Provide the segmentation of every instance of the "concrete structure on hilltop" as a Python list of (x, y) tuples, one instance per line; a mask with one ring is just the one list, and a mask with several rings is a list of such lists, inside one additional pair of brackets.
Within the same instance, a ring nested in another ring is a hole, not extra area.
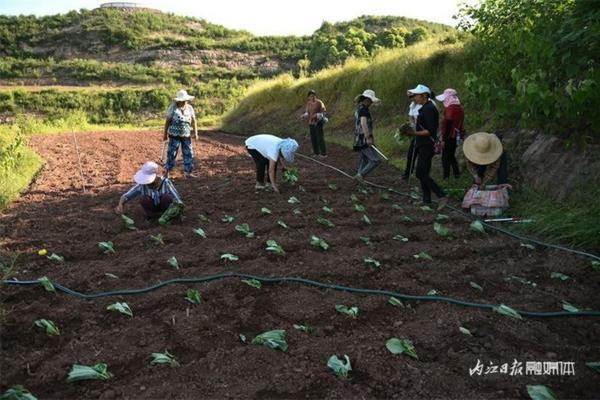
[(128, 10), (146, 10), (159, 11), (159, 10), (147, 7), (141, 3), (129, 2), (109, 2), (100, 4), (99, 8), (108, 8)]

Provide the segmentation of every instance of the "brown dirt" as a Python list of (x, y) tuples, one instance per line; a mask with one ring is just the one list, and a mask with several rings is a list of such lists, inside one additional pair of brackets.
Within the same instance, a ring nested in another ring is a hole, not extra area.
[[(0, 390), (21, 383), (41, 399), (112, 398), (132, 399), (265, 398), (527, 398), (526, 384), (544, 384), (554, 389), (559, 398), (600, 398), (600, 378), (584, 362), (600, 360), (599, 318), (511, 319), (494, 313), (435, 302), (406, 302), (406, 308), (393, 307), (382, 297), (356, 295), (289, 284), (264, 284), (260, 291), (231, 278), (202, 285), (173, 285), (145, 295), (84, 301), (61, 293), (50, 295), (40, 287), (3, 287), (0, 296), (9, 313), (1, 331)], [(139, 231), (126, 231), (112, 210), (140, 163), (158, 155), (160, 135), (146, 132), (79, 134), (85, 180), (81, 179), (70, 135), (32, 138), (32, 145), (48, 162), (28, 192), (2, 214), (2, 248), (20, 253), (16, 278), (26, 280), (45, 276), (83, 293), (145, 287), (176, 277), (194, 277), (228, 271), (277, 276), (296, 276), (357, 287), (386, 289), (409, 294), (425, 294), (433, 288), (447, 296), (479, 302), (504, 303), (516, 308), (540, 311), (559, 311), (563, 299), (582, 308), (600, 309), (600, 277), (590, 269), (590, 261), (555, 251), (526, 249), (508, 237), (473, 233), (463, 218), (452, 215), (447, 225), (454, 239), (438, 237), (432, 227), (435, 213), (426, 212), (403, 197), (383, 200), (378, 191), (363, 195), (351, 181), (328, 169), (299, 158), (300, 181), (306, 192), (285, 184), (281, 195), (256, 193), (253, 188), (253, 164), (238, 138), (217, 134), (206, 135), (197, 145), (199, 179), (183, 180), (178, 169), (174, 180), (186, 203), (185, 221), (166, 227), (144, 225), (140, 207), (130, 203), (125, 212), (138, 222)], [(575, 361), (575, 376), (550, 376), (468, 375), (479, 359), (486, 365), (530, 361)], [(92, 381), (68, 384), (64, 380), (73, 363), (92, 364), (105, 361), (116, 377), (106, 382)], [(241, 343), (237, 335), (252, 336), (277, 327), (288, 331), (288, 352)], [(331, 354), (348, 354), (353, 364), (352, 380), (337, 379), (325, 366)], [(384, 345), (391, 336), (413, 339), (419, 359), (391, 355)], [(333, 145), (328, 162), (349, 171), (355, 168), (354, 155)], [(181, 367), (150, 366), (149, 354), (166, 350), (178, 356)], [(54, 320), (61, 330), (61, 336), (51, 339), (32, 326), (40, 317)], [(384, 165), (373, 174), (373, 181), (387, 185), (397, 182), (398, 171)], [(107, 304), (126, 300), (134, 312), (133, 319), (106, 311)], [(373, 224), (363, 225), (349, 198), (353, 192), (361, 199)], [(358, 305), (360, 316), (354, 320), (334, 312), (335, 304)], [(206, 301), (195, 307), (184, 300), (186, 288), (197, 287)], [(65, 256), (66, 262), (58, 266), (36, 254), (41, 247)], [(283, 258), (265, 252), (265, 240), (276, 239), (288, 253)], [(320, 235), (332, 245), (326, 252), (309, 245), (310, 234)], [(247, 222), (258, 237), (249, 240), (233, 229), (236, 223)], [(98, 241), (114, 241), (117, 254), (108, 257), (98, 250)], [(372, 256), (383, 263), (380, 271), (364, 265), (363, 256)], [(311, 335), (296, 331), (291, 324), (305, 322), (315, 328)], [(537, 288), (504, 279), (513, 274), (537, 283)], [(161, 232), (167, 240), (163, 247), (151, 243), (149, 235)], [(328, 229), (316, 223), (317, 216), (327, 216), (337, 227)], [(553, 270), (574, 277), (565, 282), (549, 278)], [(222, 263), (221, 253), (237, 254), (239, 262)], [(165, 261), (175, 255), (183, 267), (174, 271)], [(434, 261), (417, 260), (412, 255), (426, 250)], [(203, 226), (209, 238), (194, 236), (192, 228)], [(391, 239), (397, 232), (411, 239), (406, 244)], [(330, 216), (321, 211), (325, 200), (335, 211)], [(221, 223), (224, 213), (236, 217), (232, 224)], [(212, 222), (201, 224), (196, 215), (207, 214)], [(473, 338), (461, 334), (459, 325), (472, 330)], [(469, 287), (470, 280), (484, 287), (483, 293)], [(280, 218), (291, 226), (287, 231), (275, 224)], [(261, 216), (260, 207), (269, 207), (274, 215)], [(373, 246), (364, 245), (359, 236), (370, 236)], [(301, 200), (296, 206), (286, 201), (292, 194)], [(331, 191), (327, 183), (337, 183), (339, 190)], [(414, 223), (401, 220), (404, 215), (412, 216)], [(295, 207), (302, 209), (302, 216), (291, 213)], [(392, 208), (393, 201), (401, 205), (402, 211)]]

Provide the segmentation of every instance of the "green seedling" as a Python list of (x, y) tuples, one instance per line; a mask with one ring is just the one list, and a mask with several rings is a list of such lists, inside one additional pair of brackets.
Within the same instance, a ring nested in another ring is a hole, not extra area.
[(310, 240), (310, 244), (314, 246), (320, 247), (323, 250), (328, 250), (329, 246), (330, 247), (328, 243), (324, 240), (314, 235), (312, 235)]
[(478, 284), (472, 281), (468, 283), (470, 284), (470, 286), (475, 289), (481, 291), (479, 292), (483, 292), (483, 288)]
[(132, 311), (126, 302), (117, 302), (107, 306), (107, 310), (111, 311), (115, 311), (133, 318), (133, 313)]
[(354, 206), (355, 211), (360, 212), (365, 212), (366, 208), (362, 204), (358, 203), (355, 203)]
[(50, 279), (44, 276), (45, 277), (38, 278), (38, 282), (42, 285), (47, 292), (55, 293), (57, 291), (56, 290)]
[(294, 329), (304, 332), (308, 334), (312, 333), (314, 329), (310, 326), (307, 324), (302, 324), (304, 325), (298, 324), (293, 324)]
[(112, 373), (108, 372), (107, 368), (107, 364), (103, 363), (99, 363), (94, 365), (90, 366), (74, 364), (71, 370), (68, 375), (67, 379), (67, 383), (85, 380), (107, 380), (113, 377)]
[(372, 223), (368, 216), (365, 214), (363, 214), (361, 220), (364, 223), (368, 225), (371, 225)]
[(335, 227), (335, 226), (332, 222), (325, 218), (321, 217), (320, 216), (317, 220), (318, 223), (326, 227), (331, 228)]
[(1, 400), (37, 400), (37, 398), (27, 390), (24, 386), (20, 385), (15, 385), (4, 392), (0, 397)]
[(155, 243), (159, 245), (165, 245), (164, 238), (162, 234), (159, 233), (155, 235), (150, 235), (150, 239)]
[(300, 185), (298, 185), (298, 191), (302, 193), (306, 193), (306, 188), (305, 190), (304, 186)]
[(430, 260), (430, 261), (434, 259), (427, 253), (425, 252), (421, 252), (418, 254), (412, 256), (417, 259)]
[(392, 296), (388, 299), (388, 303), (396, 307), (401, 306), (399, 307), (404, 307), (404, 305), (401, 300), (398, 299)]
[(176, 257), (172, 256), (167, 261), (168, 264), (173, 268), (177, 270), (180, 268), (180, 265)]
[(408, 238), (402, 235), (398, 234), (393, 237), (393, 240), (395, 240), (403, 242), (408, 242), (409, 240)]
[(363, 186), (362, 186), (358, 188), (357, 191), (362, 194), (367, 195), (371, 192), (369, 190), (367, 187)]
[(159, 365), (166, 364), (172, 367), (176, 367), (180, 366), (180, 365), (173, 354), (172, 354), (167, 351), (164, 352), (166, 353), (151, 353), (152, 360), (151, 360), (150, 364), (153, 365)]
[(335, 184), (334, 183), (330, 183), (329, 185), (328, 183), (328, 188), (333, 191), (337, 191), (338, 190), (338, 186)]
[(119, 277), (114, 274), (110, 273), (105, 273), (104, 275), (110, 278), (117, 279), (119, 279)]
[(592, 269), (597, 272), (600, 272), (600, 261), (592, 261), (591, 264)]
[(103, 253), (108, 255), (113, 254), (115, 254), (114, 246), (113, 242), (109, 241), (105, 242), (99, 242), (98, 245), (99, 249), (103, 251)]
[(474, 220), (470, 225), (470, 229), (476, 232), (481, 233), (485, 233), (485, 230), (483, 225), (481, 221), (479, 220)]
[(121, 214), (121, 218), (124, 225), (127, 229), (132, 230), (137, 230), (136, 226), (135, 225), (135, 221), (129, 217), (124, 214)]
[(402, 206), (401, 205), (397, 203), (393, 203), (392, 206), (393, 209), (398, 210), (402, 210)]
[(503, 304), (501, 304), (498, 306), (493, 307), (493, 311), (500, 314), (513, 318), (520, 319), (522, 319), (521, 315), (515, 310), (512, 308)]
[(232, 216), (225, 214), (221, 219), (222, 222), (225, 223), (229, 223), (233, 222), (235, 218)]
[(433, 210), (432, 208), (426, 205), (422, 206), (421, 205), (420, 209), (425, 212), (432, 212)]
[(557, 400), (556, 396), (552, 390), (546, 386), (542, 385), (527, 385), (527, 392), (532, 400)]
[(376, 269), (380, 269), (381, 267), (381, 263), (377, 260), (369, 256), (367, 256), (363, 258), (364, 263), (375, 268)]
[(278, 255), (284, 255), (285, 253), (284, 249), (274, 240), (267, 240), (266, 243), (267, 245), (266, 250), (274, 253)]
[(299, 178), (299, 173), (297, 169), (295, 168), (286, 168), (283, 175), (283, 181), (291, 185), (295, 185), (298, 182)]
[(294, 196), (291, 196), (288, 200), (287, 202), (290, 204), (296, 204), (300, 203), (299, 199)]
[(238, 335), (238, 336), (241, 342), (243, 343), (247, 343), (247, 339), (245, 335), (241, 334)]
[(551, 272), (550, 277), (552, 279), (558, 279), (563, 281), (571, 279), (571, 277), (567, 275), (557, 272)]
[(261, 209), (261, 213), (264, 215), (271, 215), (272, 213), (272, 212), (269, 208), (265, 207), (262, 207)]
[(329, 202), (326, 198), (322, 196), (318, 196), (318, 198), (320, 201), (326, 205), (330, 203)]
[(201, 223), (210, 223), (211, 221), (208, 217), (203, 214), (198, 214), (198, 217)]
[(450, 220), (449, 219), (449, 217), (447, 215), (443, 214), (437, 214), (436, 219), (436, 221), (441, 222)]
[(420, 198), (419, 194), (417, 194), (419, 193), (418, 192), (414, 191), (414, 190), (410, 192), (410, 197), (414, 200), (419, 200)]
[(386, 342), (386, 348), (393, 354), (403, 354), (410, 357), (414, 359), (419, 359), (416, 353), (415, 348), (412, 341), (408, 339), (399, 339), (394, 337), (390, 339)]
[(380, 194), (381, 199), (385, 201), (389, 201), (391, 200), (391, 196), (390, 196), (389, 192), (385, 191), (387, 192), (381, 192), (381, 196)]
[(526, 248), (530, 250), (535, 250), (535, 246), (534, 246), (530, 244), (524, 243), (520, 243), (520, 246)]
[(63, 263), (64, 261), (64, 257), (59, 255), (55, 253), (53, 253), (49, 256), (47, 256), (47, 259), (53, 262), (58, 263)]
[(335, 305), (335, 310), (339, 313), (349, 316), (354, 319), (358, 318), (359, 311), (358, 307), (354, 306), (352, 307), (348, 307), (345, 305)]
[(538, 285), (534, 282), (527, 280), (524, 278), (517, 276), (512, 275), (503, 279), (506, 281), (516, 281), (522, 284), (528, 285), (534, 287), (534, 289)]
[(350, 360), (348, 356), (344, 354), (345, 361), (343, 361), (335, 355), (332, 355), (328, 360), (327, 365), (333, 372), (337, 377), (347, 379), (352, 369)]
[(563, 300), (562, 303), (562, 308), (566, 311), (575, 313), (580, 311), (579, 309), (570, 303)]
[(39, 319), (34, 322), (35, 326), (40, 328), (43, 329), (48, 336), (59, 336), (60, 332), (58, 328), (53, 321), (44, 319)]
[(468, 336), (473, 336), (469, 329), (465, 328), (461, 326), (459, 326), (459, 331), (465, 335)]
[(440, 292), (435, 289), (432, 289), (427, 292), (428, 297), (429, 296), (436, 296), (440, 294)]
[(414, 218), (413, 220), (410, 216), (403, 216), (399, 219), (401, 219), (401, 221), (406, 222), (414, 222)]
[(330, 213), (334, 213), (334, 209), (327, 206), (323, 206), (322, 210), (325, 212)]
[(293, 214), (297, 216), (302, 215), (302, 211), (298, 208), (296, 208), (292, 210)]
[(359, 201), (358, 197), (354, 194), (351, 194), (351, 201), (354, 203), (358, 203)]
[(249, 280), (242, 280), (242, 282), (248, 285), (257, 289), (260, 289), (262, 286), (261, 282), (255, 279), (251, 279)]
[(447, 237), (449, 235), (449, 231), (447, 227), (446, 227), (442, 224), (438, 222), (435, 222), (434, 225), (434, 231), (439, 235), (443, 237)]
[(202, 298), (198, 290), (192, 289), (188, 289), (186, 293), (186, 300), (191, 303), (195, 305), (197, 305), (201, 304), (202, 300)]
[(274, 330), (268, 331), (256, 336), (251, 342), (251, 344), (263, 345), (272, 349), (279, 349), (284, 352), (288, 349), (288, 345), (285, 339), (286, 335), (286, 331), (281, 329)]
[(360, 238), (363, 243), (366, 243), (364, 244), (370, 247), (374, 245), (373, 244), (370, 239), (370, 237), (365, 236), (361, 236)]
[(283, 220), (279, 220), (278, 219), (277, 224), (285, 229), (289, 229), (289, 227)]
[(205, 232), (202, 228), (198, 228), (193, 230), (193, 232), (197, 235), (203, 238), (207, 238), (207, 236)]
[(235, 226), (235, 230), (241, 233), (247, 237), (245, 238), (252, 238), (255, 236), (254, 232), (251, 231), (249, 226), (247, 223), (243, 223), (239, 225), (237, 225)]
[(233, 254), (229, 253), (225, 253), (220, 256), (220, 259), (226, 261), (231, 261), (229, 262), (238, 261), (239, 259), (239, 257)]

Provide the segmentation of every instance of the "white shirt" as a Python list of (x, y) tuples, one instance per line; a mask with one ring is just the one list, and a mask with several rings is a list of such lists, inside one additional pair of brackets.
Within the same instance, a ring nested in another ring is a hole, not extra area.
[(411, 102), (409, 106), (409, 110), (408, 115), (411, 117), (417, 118), (419, 114), (418, 112), (422, 106), (421, 104), (418, 104), (413, 101), (414, 102)]
[(284, 139), (268, 134), (260, 134), (249, 137), (245, 142), (246, 148), (256, 150), (264, 157), (273, 161), (277, 161), (279, 156), (280, 147)]

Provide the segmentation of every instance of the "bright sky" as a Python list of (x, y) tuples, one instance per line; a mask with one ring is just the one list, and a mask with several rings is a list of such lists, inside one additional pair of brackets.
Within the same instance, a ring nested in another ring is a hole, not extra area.
[[(325, 21), (333, 22), (349, 20), (361, 15), (386, 15), (403, 16), (454, 25), (453, 15), (457, 14), (460, 2), (464, 4), (465, 0), (295, 0), (187, 0), (183, 1), (141, 0), (137, 2), (149, 7), (176, 14), (196, 17), (234, 29), (243, 29), (258, 35), (298, 35), (311, 34)], [(67, 12), (74, 9), (94, 9), (105, 1), (89, 0), (54, 0), (50, 1), (28, 0), (0, 0), (0, 15), (48, 15)], [(477, 0), (466, 0), (470, 3)]]

